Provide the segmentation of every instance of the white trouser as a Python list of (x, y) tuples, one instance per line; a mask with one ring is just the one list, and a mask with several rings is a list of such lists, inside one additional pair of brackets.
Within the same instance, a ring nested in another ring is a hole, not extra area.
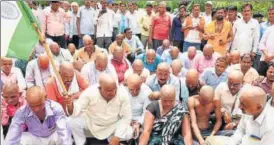
[(20, 143), (20, 145), (61, 145), (60, 139), (59, 139), (57, 131), (53, 132), (53, 134), (46, 138), (39, 137), (35, 136), (28, 132), (23, 132)]
[[(67, 121), (67, 124), (71, 131), (75, 141), (76, 145), (84, 145), (86, 141), (86, 137), (94, 137), (91, 133), (88, 128), (87, 123), (84, 117), (83, 116), (80, 116), (76, 117), (69, 117)], [(128, 140), (132, 138), (133, 131), (132, 128), (128, 128), (126, 132), (124, 132), (125, 136), (125, 138), (120, 138), (120, 141), (124, 141)], [(109, 141), (113, 136), (114, 133), (107, 138)]]

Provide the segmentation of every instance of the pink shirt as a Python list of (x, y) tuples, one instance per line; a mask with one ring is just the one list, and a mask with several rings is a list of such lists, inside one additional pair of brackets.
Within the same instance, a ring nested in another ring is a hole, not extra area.
[[(53, 12), (52, 10), (48, 11), (44, 11), (44, 19), (43, 17), (44, 22), (42, 24), (42, 32), (47, 34), (51, 36), (61, 36), (65, 34), (65, 28), (65, 24), (69, 22), (69, 16), (65, 12), (64, 10), (59, 8), (57, 12)], [(69, 33), (67, 32), (66, 32), (67, 35)]]
[(10, 71), (9, 75), (6, 75), (2, 70), (1, 73), (1, 79), (3, 83), (3, 84), (10, 83), (14, 83), (18, 84), (20, 92), (21, 91), (25, 89), (26, 89), (26, 82), (20, 69), (16, 67), (12, 67), (11, 69), (11, 73)]
[(215, 52), (214, 54), (213, 52), (212, 58), (209, 60), (208, 60), (203, 56), (205, 55), (199, 55), (197, 58), (196, 56), (193, 62), (192, 67), (192, 68), (197, 70), (199, 73), (199, 74), (203, 73), (203, 71), (207, 68), (214, 67), (215, 65), (216, 60), (221, 56), (220, 54)]
[(8, 122), (10, 117), (13, 117), (18, 108), (19, 108), (24, 105), (26, 104), (26, 102), (23, 95), (22, 94), (19, 98), (19, 104), (16, 106), (9, 105), (6, 103), (4, 98), (2, 96), (1, 100), (1, 104), (2, 118), (1, 124), (4, 126), (7, 125)]
[(169, 33), (171, 25), (171, 20), (170, 16), (166, 15), (162, 16), (155, 16), (152, 20), (152, 24), (153, 34), (152, 38), (154, 39), (161, 40), (168, 39), (169, 35)]
[(114, 67), (118, 76), (118, 79), (119, 83), (123, 82), (124, 78), (124, 75), (127, 70), (129, 67), (129, 66), (125, 59), (122, 60), (124, 61), (119, 62), (113, 59), (112, 58), (111, 63)]

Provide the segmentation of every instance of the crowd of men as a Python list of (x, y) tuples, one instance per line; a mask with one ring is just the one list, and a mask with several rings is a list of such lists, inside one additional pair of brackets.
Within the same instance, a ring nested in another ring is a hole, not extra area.
[[(214, 8), (213, 2), (207, 1), (205, 5), (205, 12), (200, 12), (200, 4), (194, 4), (190, 12), (184, 4), (179, 5), (177, 12), (171, 13), (169, 7), (163, 2), (157, 4), (147, 3), (144, 9), (139, 8), (135, 2), (122, 3), (110, 3), (105, 0), (98, 1), (90, 0), (85, 0), (83, 6), (79, 6), (77, 2), (57, 1), (51, 1), (48, 6), (40, 10), (34, 2), (27, 2), (41, 27), (42, 34), (47, 38), (46, 44), (39, 42), (35, 47), (33, 53), (28, 61), (1, 56), (1, 142), (5, 145), (56, 145), (82, 145), (102, 140), (111, 145), (127, 144), (152, 145), (207, 145), (273, 145), (274, 139), (274, 44), (274, 7), (270, 7), (267, 12), (266, 21), (253, 18), (253, 8), (251, 4), (245, 4), (238, 10), (236, 6)], [(66, 91), (62, 86), (50, 61), (50, 57), (46, 54), (44, 46), (49, 47)]]

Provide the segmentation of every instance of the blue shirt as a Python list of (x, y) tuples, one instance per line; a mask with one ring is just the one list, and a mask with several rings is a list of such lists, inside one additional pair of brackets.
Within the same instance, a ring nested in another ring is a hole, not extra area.
[[(173, 60), (176, 60), (171, 58), (173, 57), (170, 55), (170, 50), (165, 50), (162, 55), (161, 58), (163, 62), (168, 62), (166, 63), (171, 64)], [(181, 62), (183, 66), (184, 62), (183, 64), (184, 59), (183, 61), (183, 57), (182, 53), (179, 53), (178, 57), (175, 59), (179, 59)]]
[(165, 50), (170, 50), (171, 48), (172, 47), (167, 48), (163, 48), (163, 46), (159, 46), (156, 51), (156, 55), (157, 53), (159, 56), (163, 56), (162, 55)]
[(160, 64), (162, 61), (160, 57), (160, 55), (159, 57), (156, 53), (155, 61), (151, 64), (148, 64), (146, 59), (146, 55), (144, 52), (143, 54), (139, 54), (141, 55), (136, 56), (136, 59), (141, 59), (144, 64), (144, 67), (150, 71), (151, 72), (156, 72), (156, 71), (158, 64)]
[[(160, 91), (161, 87), (162, 87), (158, 82), (158, 80), (156, 74), (152, 74), (154, 75), (149, 76), (146, 81), (146, 83), (150, 88), (153, 92), (156, 91)], [(180, 87), (179, 78), (178, 78), (175, 76), (171, 74), (170, 75), (166, 83), (167, 84), (173, 85), (175, 87), (176, 93), (176, 100), (178, 100), (179, 102), (180, 98), (179, 100), (180, 91)]]
[(215, 68), (209, 68), (207, 69), (203, 72), (203, 73), (200, 78), (200, 80), (206, 84), (207, 85), (211, 86), (215, 89), (221, 82), (225, 82), (227, 81), (227, 77), (228, 75), (227, 71), (224, 72), (219, 76), (216, 75)]
[(71, 133), (67, 127), (66, 122), (66, 116), (62, 107), (59, 103), (56, 102), (51, 100), (47, 100), (46, 102), (45, 100), (45, 107), (46, 115), (45, 119), (42, 124), (41, 122), (36, 115), (32, 112), (30, 107), (28, 106), (30, 105), (25, 105), (19, 108), (16, 112), (12, 120), (12, 122), (9, 128), (9, 130), (5, 140), (6, 141), (6, 145), (14, 145), (19, 144), (23, 132), (22, 128), (25, 124), (28, 129), (28, 132), (35, 136), (45, 138), (50, 136), (53, 132), (57, 131), (59, 137), (62, 145), (72, 145)]
[(182, 31), (181, 33), (182, 24), (181, 20), (179, 16), (176, 16), (173, 20), (171, 30), (171, 38), (172, 42), (174, 40), (178, 41), (182, 41), (184, 40), (184, 36)]

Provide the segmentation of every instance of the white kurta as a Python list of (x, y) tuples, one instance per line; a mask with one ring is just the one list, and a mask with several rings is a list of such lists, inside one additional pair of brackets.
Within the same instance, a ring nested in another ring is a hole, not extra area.
[(108, 102), (102, 97), (98, 87), (98, 85), (93, 85), (84, 91), (79, 98), (74, 104), (74, 108), (72, 116), (79, 116), (82, 111), (87, 123), (88, 128), (91, 133), (95, 138), (100, 139), (105, 139), (112, 135), (122, 138), (124, 135), (123, 133), (127, 131), (129, 125), (130, 125), (132, 113), (131, 112), (131, 107), (128, 94), (125, 89), (121, 88), (117, 88), (116, 96)]

